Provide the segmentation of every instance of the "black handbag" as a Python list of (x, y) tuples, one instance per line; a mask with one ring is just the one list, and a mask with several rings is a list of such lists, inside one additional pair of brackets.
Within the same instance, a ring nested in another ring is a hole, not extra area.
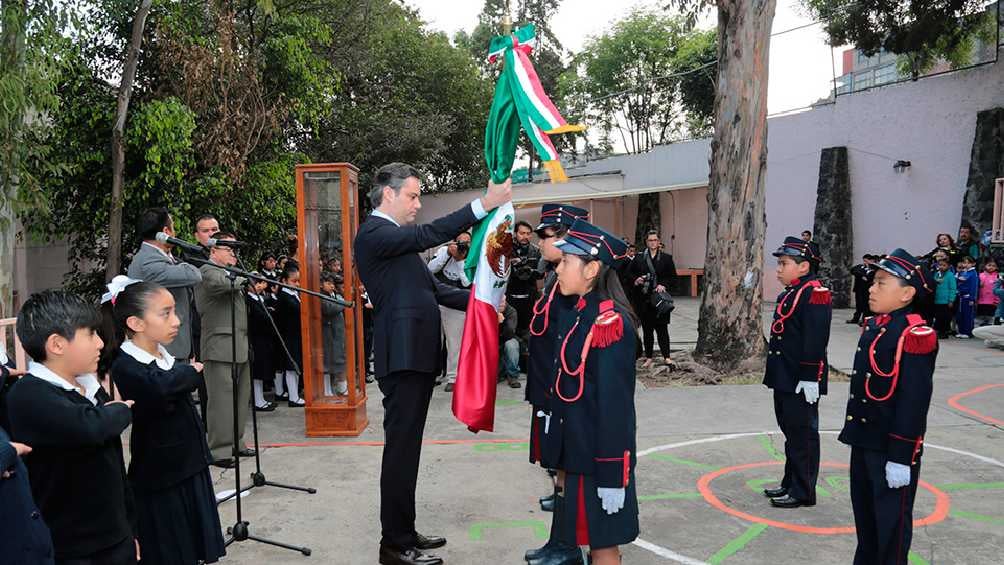
[(670, 315), (675, 308), (674, 300), (671, 294), (666, 291), (653, 291), (649, 298), (650, 304), (659, 319), (668, 319)]

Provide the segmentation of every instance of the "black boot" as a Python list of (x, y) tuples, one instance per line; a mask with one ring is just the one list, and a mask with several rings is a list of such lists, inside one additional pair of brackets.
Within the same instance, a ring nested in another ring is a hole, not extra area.
[(548, 496), (539, 498), (539, 502), (541, 510), (545, 512), (553, 512), (554, 510), (556, 500), (556, 496), (553, 494)]
[(562, 521), (566, 515), (565, 508), (565, 499), (560, 490), (556, 485), (554, 494), (555, 503), (552, 518), (552, 522), (549, 540), (544, 546), (538, 549), (527, 551), (525, 555), (525, 559), (529, 565), (582, 565), (581, 552), (578, 547), (570, 545), (561, 539)]

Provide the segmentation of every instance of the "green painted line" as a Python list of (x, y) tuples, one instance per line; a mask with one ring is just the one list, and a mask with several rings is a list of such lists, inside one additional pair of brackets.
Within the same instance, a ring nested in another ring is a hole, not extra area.
[(915, 565), (930, 565), (929, 561), (928, 561), (916, 553), (911, 550), (908, 554), (908, 562)]
[(773, 444), (769, 435), (764, 435), (760, 437), (760, 443), (772, 458), (778, 461), (784, 461), (785, 457), (783, 453), (779, 452)]
[(517, 405), (525, 403), (519, 400), (511, 399), (497, 399), (495, 403), (496, 407), (503, 407)]
[(952, 517), (972, 520), (993, 524), (1000, 524), (1004, 525), (1004, 518), (984, 515), (976, 513), (953, 509), (949, 512)]
[(648, 456), (649, 459), (654, 459), (662, 461), (666, 461), (702, 470), (713, 470), (718, 468), (716, 467), (698, 462), (681, 458), (665, 453), (656, 453)]
[(699, 492), (677, 492), (675, 493), (664, 493), (649, 495), (640, 495), (636, 497), (640, 501), (676, 500), (682, 500), (699, 499), (704, 496)]
[(938, 485), (938, 488), (944, 491), (984, 490), (989, 490), (1004, 489), (1004, 482), (991, 482), (989, 483), (954, 483)]
[(482, 541), (485, 530), (492, 529), (532, 528), (534, 534), (537, 539), (544, 540), (548, 538), (549, 532), (547, 524), (541, 520), (519, 520), (515, 521), (487, 522), (479, 522), (472, 525), (469, 529), (469, 539), (473, 541)]
[(824, 480), (830, 486), (833, 491), (847, 493), (849, 492), (849, 478), (845, 476), (827, 476)]
[(518, 442), (514, 443), (493, 443), (473, 444), (473, 450), (479, 452), (527, 452), (529, 448), (528, 442)]
[(728, 543), (708, 560), (708, 564), (716, 565), (738, 552), (746, 545), (765, 531), (769, 527), (765, 524), (753, 524), (742, 534)]

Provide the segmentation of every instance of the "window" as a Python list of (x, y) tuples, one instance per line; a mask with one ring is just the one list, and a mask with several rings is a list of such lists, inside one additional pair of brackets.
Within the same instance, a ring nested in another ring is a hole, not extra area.
[(872, 87), (874, 84), (874, 74), (872, 70), (867, 70), (854, 74), (853, 89), (856, 91)]
[(884, 65), (875, 69), (874, 84), (879, 85), (896, 81), (899, 77), (896, 62)]

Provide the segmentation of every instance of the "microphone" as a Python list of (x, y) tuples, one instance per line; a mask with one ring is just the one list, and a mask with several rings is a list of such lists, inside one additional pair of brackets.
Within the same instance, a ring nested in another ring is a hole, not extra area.
[(238, 248), (247, 245), (247, 243), (234, 240), (221, 239), (213, 238), (208, 238), (207, 243), (208, 247), (223, 247)]
[(173, 245), (194, 253), (204, 254), (206, 250), (201, 245), (195, 244), (170, 236), (163, 232), (158, 232), (155, 237), (156, 241)]

